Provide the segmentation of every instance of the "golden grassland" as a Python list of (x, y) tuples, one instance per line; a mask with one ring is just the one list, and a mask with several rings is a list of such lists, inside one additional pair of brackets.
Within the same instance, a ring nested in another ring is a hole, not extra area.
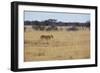
[[(66, 60), (81, 59), (86, 59), (90, 58), (90, 31), (89, 29), (81, 30), (81, 29), (77, 31), (65, 31), (67, 30), (59, 31), (37, 31), (33, 30), (27, 31), (24, 32), (24, 38), (25, 36), (24, 41), (25, 41), (24, 46), (24, 60), (25, 62), (32, 61), (40, 61), (55, 60)], [(53, 37), (53, 38), (49, 40), (41, 39), (40, 38), (41, 35), (51, 35), (52, 33)]]

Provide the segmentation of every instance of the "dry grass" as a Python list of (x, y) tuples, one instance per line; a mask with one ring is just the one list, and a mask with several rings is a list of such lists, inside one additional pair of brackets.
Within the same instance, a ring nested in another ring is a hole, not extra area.
[[(64, 31), (66, 30), (60, 31), (47, 31), (49, 32), (43, 31), (35, 31), (31, 30), (29, 31), (25, 31), (24, 36), (25, 34), (25, 42), (24, 47), (25, 45), (24, 56), (24, 60), (25, 62), (30, 61), (36, 61), (51, 60), (60, 60), (75, 59), (85, 59), (90, 58), (90, 31), (87, 29), (83, 30), (73, 31)], [(48, 40), (44, 40), (40, 39), (40, 36), (43, 35), (51, 35), (51, 33), (54, 37), (55, 38)]]

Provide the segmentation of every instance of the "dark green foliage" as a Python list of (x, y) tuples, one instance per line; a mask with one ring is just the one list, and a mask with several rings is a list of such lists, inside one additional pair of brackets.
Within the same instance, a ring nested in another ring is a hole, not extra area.
[(45, 31), (43, 30), (49, 31), (54, 30), (58, 30), (57, 26), (72, 26), (72, 28), (67, 29), (70, 30), (78, 30), (78, 29), (74, 27), (83, 27), (90, 28), (90, 21), (84, 22), (85, 23), (75, 22), (64, 22), (58, 21), (55, 19), (46, 19), (48, 20), (40, 21), (37, 20), (33, 21), (24, 21), (24, 25), (31, 25), (34, 30), (38, 30)]

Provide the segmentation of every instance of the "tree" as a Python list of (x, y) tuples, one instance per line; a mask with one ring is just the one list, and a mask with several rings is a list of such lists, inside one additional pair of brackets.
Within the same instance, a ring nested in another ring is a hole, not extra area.
[(39, 28), (39, 21), (32, 21), (31, 25), (32, 23), (32, 28), (36, 30), (40, 29)]
[(85, 23), (86, 27), (90, 28), (90, 21), (88, 21)]
[(24, 25), (31, 25), (31, 22), (29, 21), (24, 21)]
[(48, 26), (48, 25), (52, 26), (50, 25), (54, 25), (58, 22), (57, 21), (56, 19), (47, 19), (49, 20), (45, 20), (44, 23), (44, 24)]

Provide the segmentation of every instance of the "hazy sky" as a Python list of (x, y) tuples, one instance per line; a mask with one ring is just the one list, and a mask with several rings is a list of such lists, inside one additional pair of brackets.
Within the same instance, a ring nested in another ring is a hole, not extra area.
[(69, 13), (65, 12), (67, 13), (61, 12), (45, 12), (31, 11), (24, 11), (24, 20), (26, 21), (27, 20), (32, 21), (36, 20), (41, 21), (49, 19), (57, 19), (57, 21), (70, 22), (85, 22), (90, 20), (90, 14), (85, 14), (73, 13)]

